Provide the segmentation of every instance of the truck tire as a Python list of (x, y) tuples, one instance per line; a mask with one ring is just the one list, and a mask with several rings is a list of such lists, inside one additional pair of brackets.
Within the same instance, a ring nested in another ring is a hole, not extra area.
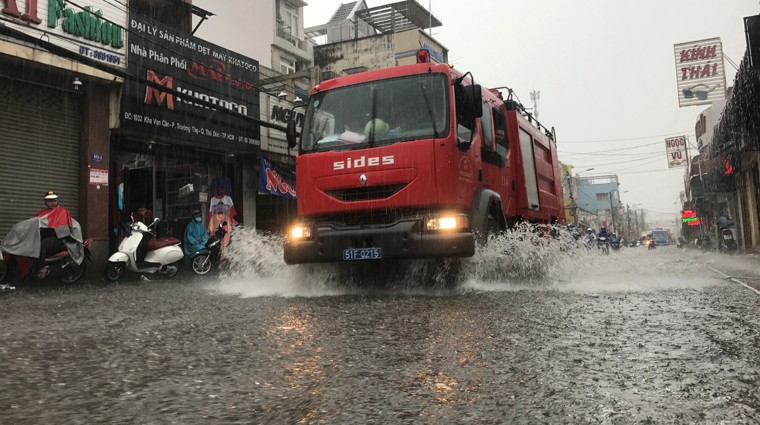
[(493, 213), (489, 212), (486, 218), (483, 229), (482, 233), (478, 239), (478, 243), (482, 246), (487, 247), (490, 239), (498, 234), (499, 226), (497, 221)]

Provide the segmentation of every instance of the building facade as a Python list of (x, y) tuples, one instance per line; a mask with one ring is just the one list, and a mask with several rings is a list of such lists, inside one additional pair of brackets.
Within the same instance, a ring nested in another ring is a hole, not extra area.
[[(96, 260), (104, 260), (108, 254), (109, 226), (107, 214), (110, 188), (109, 170), (110, 154), (109, 145), (111, 130), (118, 126), (118, 97), (126, 67), (127, 10), (123, 7), (104, 0), (84, 0), (74, 5), (66, 2), (26, 1), (6, 0), (0, 14), (0, 103), (4, 112), (0, 116), (0, 182), (0, 238), (5, 236), (12, 225), (37, 213), (43, 206), (42, 198), (44, 193), (51, 190), (59, 193), (60, 201), (80, 223), (85, 236), (94, 239), (91, 249)], [(85, 31), (77, 22), (86, 23), (92, 31)]]

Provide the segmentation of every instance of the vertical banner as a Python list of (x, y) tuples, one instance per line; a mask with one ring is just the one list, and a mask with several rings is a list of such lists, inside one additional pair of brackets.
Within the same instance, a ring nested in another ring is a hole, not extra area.
[(726, 87), (722, 45), (720, 38), (702, 40), (674, 45), (675, 65), (678, 91), (679, 107), (704, 104), (709, 104), (716, 100), (725, 99)]
[(260, 160), (259, 183), (259, 193), (267, 194), (271, 194), (291, 199), (296, 199), (295, 176), (293, 172), (288, 171), (276, 166), (272, 163), (262, 154)]
[(676, 137), (665, 139), (667, 160), (669, 168), (681, 167), (687, 165), (686, 145), (687, 141), (686, 136), (680, 136)]

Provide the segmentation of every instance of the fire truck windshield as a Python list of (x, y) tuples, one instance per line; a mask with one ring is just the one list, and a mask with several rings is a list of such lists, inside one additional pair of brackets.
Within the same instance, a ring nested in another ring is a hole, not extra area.
[(449, 130), (449, 102), (447, 78), (445, 74), (421, 74), (390, 79), (378, 80), (316, 93), (310, 100), (306, 113), (301, 142), (301, 152), (357, 149), (414, 140), (447, 137)]

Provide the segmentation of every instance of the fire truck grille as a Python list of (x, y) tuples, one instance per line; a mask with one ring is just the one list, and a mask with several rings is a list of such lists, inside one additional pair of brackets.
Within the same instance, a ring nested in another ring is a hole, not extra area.
[(366, 187), (339, 190), (327, 191), (326, 193), (334, 198), (344, 202), (353, 202), (384, 199), (387, 198), (400, 191), (405, 186), (402, 184), (398, 184), (394, 185), (385, 185)]

